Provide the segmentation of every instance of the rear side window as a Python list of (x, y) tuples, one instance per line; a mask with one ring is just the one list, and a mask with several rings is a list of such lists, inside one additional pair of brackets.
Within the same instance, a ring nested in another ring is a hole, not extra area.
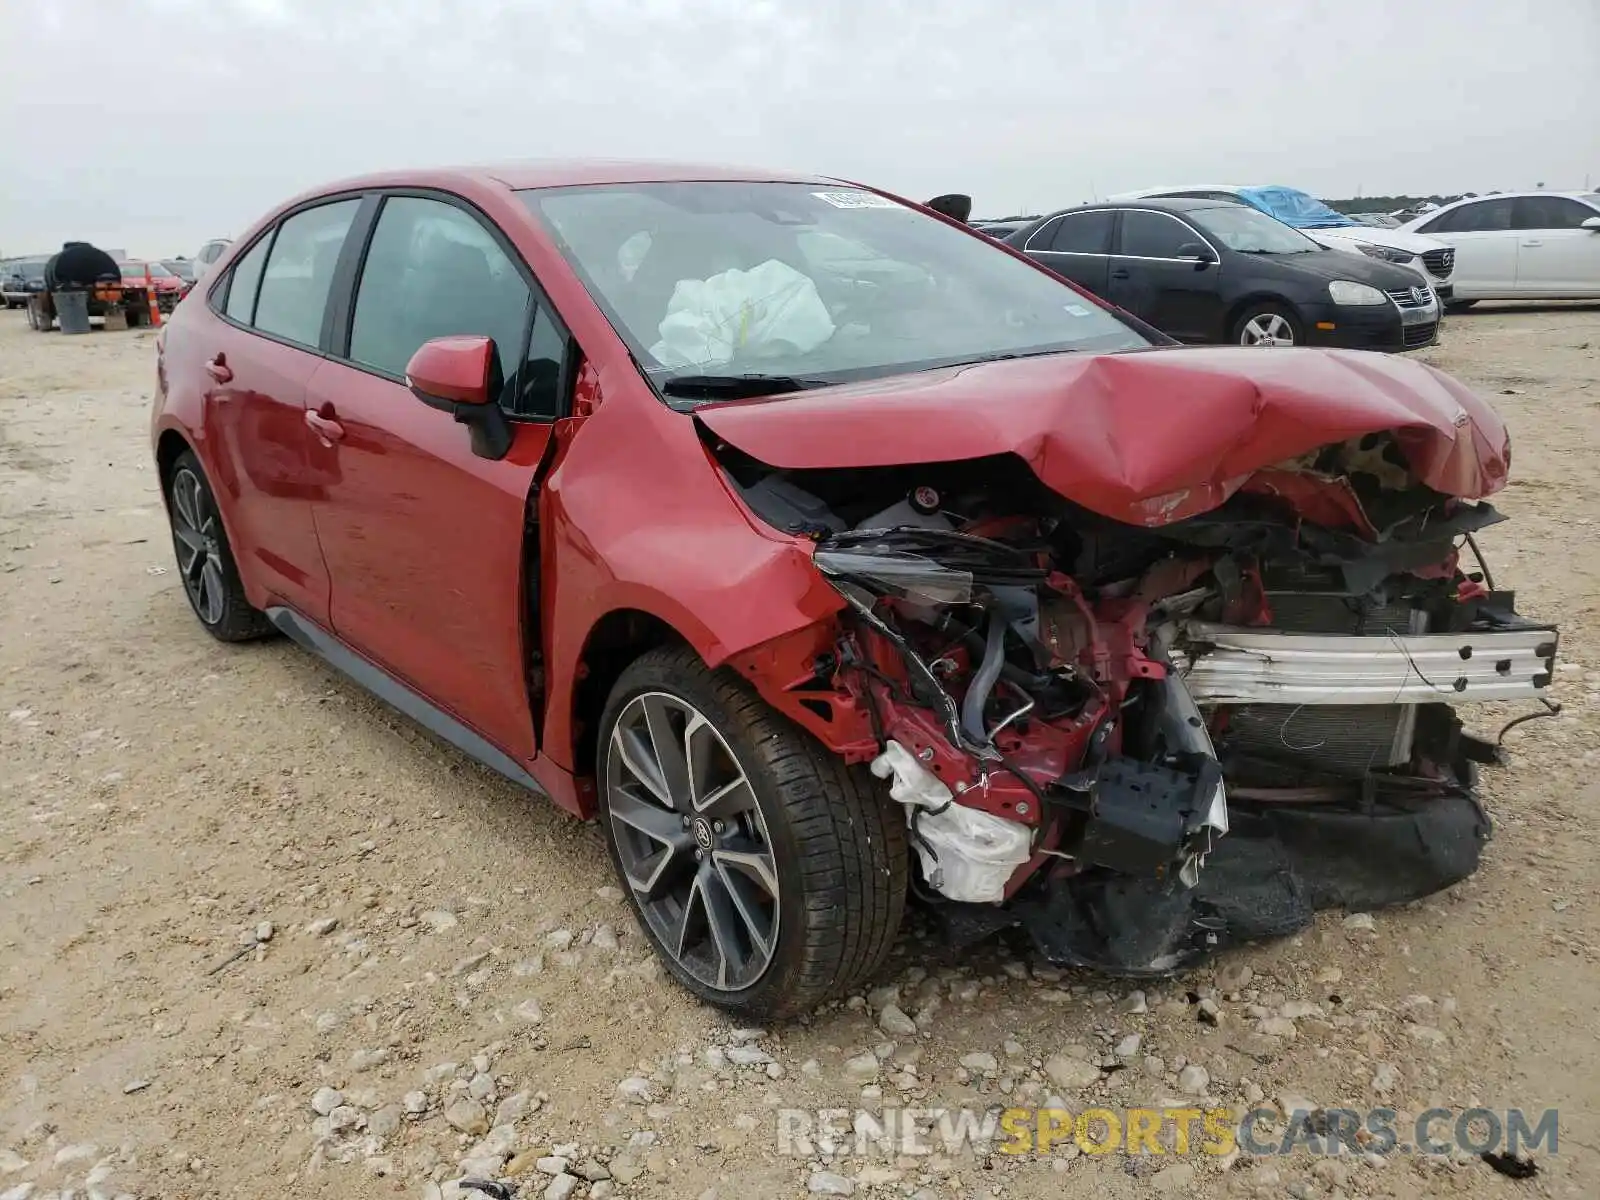
[(1185, 257), (1180, 251), (1180, 247), (1200, 240), (1196, 234), (1180, 221), (1165, 214), (1141, 210), (1126, 210), (1123, 214), (1120, 255), (1133, 257), (1175, 259)]
[(1049, 248), (1057, 253), (1104, 254), (1109, 252), (1115, 213), (1111, 209), (1075, 214), (1070, 214), (1062, 218)]
[(503, 378), (509, 388), (517, 373), (531, 292), (518, 270), (487, 229), (474, 217), (456, 205), (419, 197), (391, 197), (385, 201), (368, 249), (356, 297), (348, 357), (355, 362), (393, 376), (402, 376), (412, 355), (425, 341), (442, 336), (474, 334), (494, 338)]
[(253, 321), (258, 288), (271, 239), (270, 234), (262, 237), (250, 251), (233, 267), (227, 289), (227, 296), (224, 312), (232, 320), (248, 325)]
[(281, 224), (262, 275), (254, 322), (257, 329), (315, 349), (320, 343), (325, 311), (344, 237), (356, 214), (360, 201), (355, 198), (303, 210)]

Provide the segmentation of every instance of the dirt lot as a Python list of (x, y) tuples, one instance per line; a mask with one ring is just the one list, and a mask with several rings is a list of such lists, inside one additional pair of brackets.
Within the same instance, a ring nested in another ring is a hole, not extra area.
[[(1600, 1190), (1600, 1049), (1593, 1018), (1600, 973), (1600, 900), (1596, 900), (1600, 735), (1600, 309), (1507, 307), (1452, 318), (1432, 359), (1490, 395), (1515, 430), (1514, 480), (1500, 502), (1512, 520), (1482, 538), (1500, 583), (1517, 586), (1522, 610), (1563, 624), (1562, 715), (1511, 731), (1509, 768), (1488, 772), (1487, 799), (1499, 826), (1481, 874), (1450, 894), (1366, 921), (1328, 914), (1301, 939), (1256, 948), (1136, 995), (1127, 984), (1035, 968), (1017, 948), (943, 958), (908, 934), (882, 991), (787, 1028), (739, 1032), (658, 976), (609, 877), (599, 835), (480, 770), (282, 641), (232, 649), (213, 643), (190, 616), (177, 581), (147, 444), (152, 334), (31, 335), (16, 313), (0, 313), (0, 1197), (334, 1197), (453, 1196), (462, 1158), (500, 1159), (526, 1196), (751, 1197), (834, 1194), (934, 1197), (1156, 1196), (1595, 1196)], [(1055, 1093), (1072, 1108), (1153, 1103), (1424, 1108), (1561, 1109), (1560, 1145), (1534, 1180), (1508, 1180), (1472, 1155), (1253, 1159), (1083, 1154), (1067, 1142), (1048, 1155), (782, 1155), (775, 1109), (1040, 1103)], [(890, 1002), (916, 1018), (915, 1034), (881, 1009)], [(1200, 998), (1216, 1002), (1217, 1024), (1197, 1020)], [(1509, 714), (1479, 712), (1491, 734)]]

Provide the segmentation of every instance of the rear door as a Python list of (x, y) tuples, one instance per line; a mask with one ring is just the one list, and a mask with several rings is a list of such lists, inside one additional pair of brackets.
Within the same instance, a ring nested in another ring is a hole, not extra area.
[(1516, 197), (1513, 205), (1512, 226), (1517, 234), (1516, 285), (1519, 295), (1557, 298), (1584, 298), (1600, 295), (1600, 232), (1582, 228), (1583, 221), (1600, 216), (1600, 211), (1569, 197), (1548, 195)]
[(1188, 341), (1212, 341), (1221, 325), (1220, 264), (1203, 264), (1196, 258), (1196, 247), (1209, 246), (1209, 240), (1188, 224), (1170, 213), (1141, 209), (1123, 209), (1115, 252), (1109, 263), (1109, 299), (1173, 337)]
[(1029, 239), (1024, 251), (1042, 264), (1100, 297), (1107, 298), (1108, 266), (1116, 215), (1115, 209), (1097, 209), (1063, 214), (1038, 230)]
[[(525, 577), (522, 553), (530, 490), (571, 380), (570, 338), (513, 247), (487, 219), (460, 199), (438, 193), (388, 194), (377, 212), (348, 310), (334, 336), (335, 359), (322, 365), (308, 387), (308, 404), (335, 437), (319, 440), (313, 452), (331, 481), (315, 512), (318, 532), (332, 581), (331, 626), (341, 639), (515, 759), (531, 762), (536, 749), (523, 618), (538, 576)], [(501, 405), (513, 422), (513, 445), (504, 460), (489, 460), (473, 454), (467, 429), (414, 397), (404, 383), (405, 366), (423, 341), (452, 334), (484, 334), (495, 340), (505, 385)], [(536, 621), (525, 638), (537, 639)]]
[(1514, 201), (1507, 196), (1474, 201), (1449, 210), (1418, 227), (1416, 232), (1439, 238), (1457, 249), (1453, 286), (1455, 299), (1514, 297), (1517, 293), (1517, 244), (1522, 235), (1512, 227)]
[(356, 196), (303, 207), (263, 234), (233, 266), (211, 298), (212, 311), (191, 336), (201, 360), (195, 373), (205, 381), (204, 421), (213, 485), (223, 493), (234, 551), (246, 580), (267, 593), (267, 603), (285, 604), (319, 622), (327, 621), (329, 584), (313, 522), (312, 502), (321, 498), (323, 482), (310, 458), (311, 438), (305, 422), (305, 386), (321, 362), (321, 344), (337, 256), (361, 202)]

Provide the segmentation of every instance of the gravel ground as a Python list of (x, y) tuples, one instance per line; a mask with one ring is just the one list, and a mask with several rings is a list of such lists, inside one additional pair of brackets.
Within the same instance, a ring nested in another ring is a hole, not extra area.
[[(1445, 896), (1371, 917), (1327, 914), (1301, 938), (1257, 947), (1137, 994), (1125, 983), (1035, 967), (1018, 946), (948, 955), (907, 934), (879, 990), (782, 1029), (737, 1031), (659, 976), (610, 877), (599, 835), (451, 753), (284, 641), (227, 649), (202, 634), (177, 583), (146, 440), (154, 344), (147, 332), (41, 337), (0, 313), (0, 1197), (454, 1197), (462, 1171), (511, 1179), (524, 1197), (742, 1197), (820, 1194), (935, 1197), (1158, 1196), (1593, 1196), (1600, 1193), (1600, 1053), (1593, 1020), (1600, 948), (1595, 767), (1600, 761), (1600, 308), (1489, 308), (1452, 319), (1431, 358), (1493, 397), (1515, 431), (1514, 480), (1499, 501), (1512, 520), (1482, 538), (1500, 582), (1518, 587), (1522, 610), (1563, 624), (1562, 715), (1512, 730), (1508, 768), (1487, 773), (1486, 796), (1499, 828), (1480, 874)], [(1169, 1102), (1237, 1107), (1560, 1108), (1560, 1153), (1541, 1152), (1538, 1177), (1514, 1182), (1471, 1155), (1255, 1159), (1109, 1153), (812, 1156), (779, 1153), (777, 1108), (1040, 1104), (1055, 1094), (1071, 1108)], [(1476, 724), (1492, 733), (1508, 714), (1479, 711)]]

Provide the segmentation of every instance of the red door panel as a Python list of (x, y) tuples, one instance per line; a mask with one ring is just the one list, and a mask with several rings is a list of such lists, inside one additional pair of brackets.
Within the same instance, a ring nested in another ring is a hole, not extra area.
[(318, 474), (328, 466), (311, 462), (311, 434), (305, 423), (305, 385), (322, 360), (316, 356), (246, 332), (209, 315), (188, 338), (204, 360), (201, 371), (191, 374), (205, 382), (204, 417), (214, 479), (228, 518), (233, 549), (251, 601), (259, 606), (285, 603), (321, 624), (328, 620), (329, 582), (313, 521), (312, 502), (320, 498), (327, 481)]
[(416, 400), (405, 386), (337, 362), (323, 362), (307, 388), (308, 410), (340, 430), (334, 438), (312, 433), (311, 461), (329, 464), (324, 492), (315, 508), (317, 530), (332, 582), (331, 625), (340, 638), (520, 761), (532, 762), (537, 737), (527, 694), (522, 620), (524, 599), (522, 550), (527, 497), (551, 428), (543, 424), (518, 424), (512, 449), (504, 460), (488, 461), (471, 453), (468, 429)]

